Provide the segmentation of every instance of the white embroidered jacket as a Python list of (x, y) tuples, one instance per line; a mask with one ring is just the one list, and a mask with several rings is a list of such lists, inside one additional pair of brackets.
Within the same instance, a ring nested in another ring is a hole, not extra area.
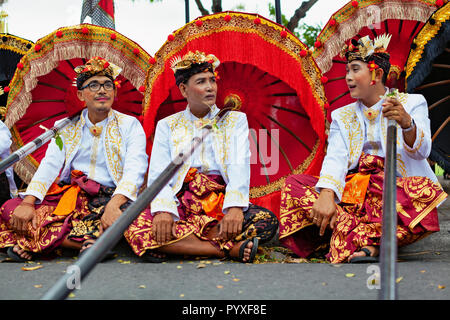
[[(241, 112), (230, 111), (218, 125), (218, 129), (210, 133), (213, 137), (213, 148), (215, 161), (219, 166), (221, 175), (227, 185), (223, 205), (223, 211), (225, 214), (228, 207), (241, 207), (246, 210), (249, 203), (250, 163), (250, 152), (248, 136), (249, 132), (246, 114)], [(190, 111), (188, 107), (184, 110), (159, 121), (156, 127), (154, 141), (150, 161), (148, 177), (148, 187), (152, 184), (158, 176), (179, 152), (183, 151), (191, 142), (194, 137), (194, 122), (190, 117)], [(177, 208), (178, 202), (176, 195), (181, 188), (185, 177), (191, 165), (192, 160), (190, 157), (182, 166), (175, 175), (151, 203), (151, 213), (162, 211), (173, 213), (175, 220), (179, 219)], [(220, 110), (213, 105), (212, 116)]]
[[(355, 102), (333, 111), (331, 115), (332, 119), (328, 141), (328, 149), (322, 167), (316, 189), (328, 188), (334, 191), (339, 203), (345, 186), (345, 178), (348, 171), (357, 167), (364, 143), (364, 124), (362, 108), (359, 103)], [(428, 177), (434, 182), (438, 183), (437, 178), (428, 163), (427, 158), (431, 150), (431, 134), (427, 103), (424, 97), (418, 94), (407, 94), (401, 100), (402, 104), (408, 114), (414, 119), (416, 126), (416, 138), (412, 149), (405, 144), (401, 128), (397, 124), (397, 175), (402, 177), (415, 176), (423, 176)], [(381, 121), (381, 132), (383, 155), (386, 152), (387, 119), (383, 117)]]
[[(148, 157), (146, 153), (146, 138), (143, 128), (137, 119), (111, 109), (106, 126), (102, 131), (101, 138), (108, 171), (112, 182), (116, 187), (114, 194), (121, 194), (134, 201), (143, 182), (148, 163)], [(83, 128), (87, 124), (82, 112), (81, 117), (77, 117), (74, 121), (59, 132), (63, 142), (63, 147), (61, 151), (53, 138), (49, 144), (45, 156), (42, 160), (26, 191), (20, 196), (32, 195), (42, 201), (51, 185), (59, 174), (60, 181), (69, 182), (71, 171), (78, 169), (71, 166), (81, 145)]]
[[(10, 155), (11, 137), (11, 133), (7, 126), (0, 120), (0, 161), (6, 158)], [(18, 193), (17, 187), (14, 180), (14, 175), (13, 166), (12, 166), (5, 170), (5, 174), (7, 178), (9, 186), (10, 192), (11, 197), (16, 197)]]

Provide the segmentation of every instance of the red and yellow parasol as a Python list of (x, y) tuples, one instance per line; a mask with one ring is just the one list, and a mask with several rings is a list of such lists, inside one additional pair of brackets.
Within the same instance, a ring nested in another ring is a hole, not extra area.
[[(12, 129), (13, 141), (12, 149), (19, 148), (43, 133), (42, 127), (51, 128), (55, 121), (77, 113), (84, 107), (76, 96), (76, 87), (74, 86), (75, 74), (74, 68), (95, 56), (100, 56), (120, 67), (122, 71), (118, 78), (118, 98), (112, 107), (118, 111), (138, 117), (142, 115), (142, 104), (143, 94), (140, 90), (145, 81), (146, 72), (149, 66), (151, 57), (136, 43), (112, 29), (86, 24), (61, 28), (38, 40), (29, 51), (25, 54), (17, 65), (17, 69), (10, 85), (5, 124)], [(27, 184), (31, 179), (46, 151), (46, 144), (25, 158), (16, 165), (15, 171)]]
[(450, 2), (448, 2), (433, 13), (425, 25), (415, 38), (406, 65), (406, 88), (408, 93), (419, 93), (424, 95), (429, 105), (429, 116), (431, 124), (432, 138), (432, 150), (429, 158), (439, 164), (448, 174), (450, 171), (450, 69)]
[(390, 55), (391, 67), (386, 86), (393, 88), (398, 88), (401, 92), (405, 91), (404, 79), (405, 75), (404, 69), (414, 36), (418, 33), (436, 8), (441, 4), (442, 0), (410, 0), (406, 1), (394, 0), (359, 0), (349, 2), (335, 13), (331, 17), (320, 33), (315, 44), (315, 48), (312, 54), (322, 72), (325, 91), (330, 107), (327, 120), (331, 120), (330, 115), (331, 111), (355, 101), (350, 96), (345, 80), (345, 60), (340, 55), (341, 49), (353, 39), (359, 39), (367, 35), (372, 39), (387, 32), (392, 35), (388, 51)]
[(2, 120), (6, 113), (6, 106), (8, 94), (10, 90), (10, 82), (13, 77), (17, 65), (22, 57), (32, 46), (34, 42), (9, 34), (0, 33), (0, 97), (0, 117)]
[[(326, 139), (325, 130), (325, 112), (324, 107), (325, 97), (319, 70), (306, 46), (282, 26), (254, 14), (231, 12), (224, 12), (198, 18), (170, 34), (167, 40), (155, 55), (154, 64), (149, 68), (146, 83), (146, 92), (143, 105), (144, 110), (144, 128), (149, 139), (148, 146), (149, 154), (152, 146), (152, 139), (157, 121), (169, 115), (186, 108), (186, 103), (175, 84), (173, 72), (170, 68), (170, 63), (173, 58), (195, 50), (213, 54), (222, 62), (216, 70), (219, 75), (217, 104), (219, 108), (224, 105), (224, 98), (232, 94), (237, 95), (242, 102), (240, 111), (247, 113), (250, 130), (249, 136), (252, 154), (250, 196), (253, 203), (261, 205), (279, 213), (280, 189), (287, 175), (298, 173), (318, 174), (323, 160)], [(274, 157), (269, 158), (271, 150), (270, 143)], [(277, 163), (270, 161), (277, 158)]]

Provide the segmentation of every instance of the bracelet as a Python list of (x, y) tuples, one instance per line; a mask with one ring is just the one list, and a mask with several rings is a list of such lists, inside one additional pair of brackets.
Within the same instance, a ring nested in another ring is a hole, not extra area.
[(411, 118), (411, 123), (409, 127), (404, 129), (402, 127), (403, 132), (408, 132), (414, 129), (415, 127), (416, 126), (413, 118)]
[(21, 205), (29, 206), (33, 208), (35, 208), (35, 204), (30, 203), (22, 201), (20, 204)]

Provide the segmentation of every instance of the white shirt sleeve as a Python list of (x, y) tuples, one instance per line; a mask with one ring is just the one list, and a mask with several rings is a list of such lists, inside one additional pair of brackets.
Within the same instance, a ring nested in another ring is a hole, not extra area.
[[(163, 119), (157, 123), (150, 160), (148, 175), (147, 185), (150, 186), (154, 183), (157, 178), (172, 160), (170, 149), (170, 130), (168, 125)], [(151, 213), (154, 214), (160, 211), (169, 212), (174, 216), (175, 220), (179, 219), (177, 207), (177, 200), (172, 188), (171, 182), (168, 182), (151, 203)]]
[(125, 136), (126, 142), (126, 152), (124, 162), (122, 179), (119, 182), (113, 195), (117, 194), (121, 194), (134, 201), (136, 200), (139, 189), (143, 183), (145, 174), (147, 169), (148, 159), (146, 152), (146, 138), (144, 130), (138, 120), (133, 118), (131, 126)]

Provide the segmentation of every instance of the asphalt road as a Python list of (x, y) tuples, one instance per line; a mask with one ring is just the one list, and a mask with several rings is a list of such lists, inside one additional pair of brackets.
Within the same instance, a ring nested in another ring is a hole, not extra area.
[[(378, 265), (327, 264), (320, 260), (306, 261), (294, 258), (278, 247), (276, 241), (263, 248), (256, 264), (245, 264), (215, 259), (175, 259), (163, 264), (154, 264), (144, 263), (131, 252), (124, 240), (115, 248), (119, 255), (109, 262), (99, 263), (80, 284), (80, 289), (75, 289), (66, 300), (169, 300), (176, 301), (179, 308), (189, 306), (192, 300), (212, 300), (217, 302), (228, 300), (237, 302), (247, 300), (262, 302), (272, 300), (377, 300), (379, 293), (377, 286), (376, 276)], [(439, 208), (441, 231), (407, 247), (400, 248), (397, 280), (398, 300), (450, 300), (450, 199)], [(8, 262), (5, 254), (0, 254), (0, 300), (31, 300), (40, 299), (68, 269), (76, 260), (76, 253), (65, 251), (62, 256), (51, 260), (28, 263), (18, 263)], [(34, 269), (26, 271), (22, 268)]]

